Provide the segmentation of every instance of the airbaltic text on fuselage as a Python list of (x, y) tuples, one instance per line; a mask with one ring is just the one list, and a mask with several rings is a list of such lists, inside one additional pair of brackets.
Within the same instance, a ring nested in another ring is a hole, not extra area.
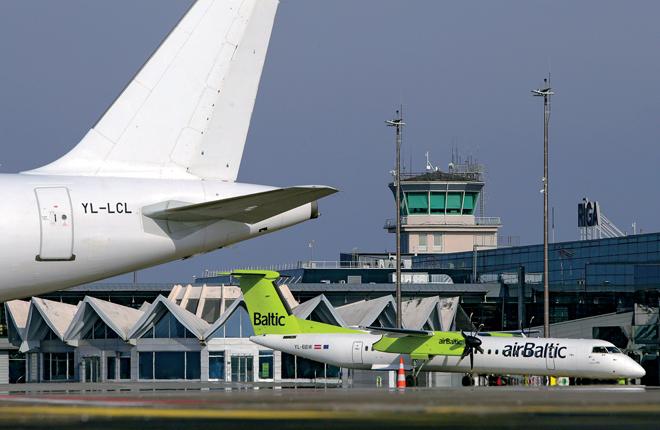
[(566, 346), (561, 346), (558, 344), (553, 343), (537, 344), (532, 342), (528, 342), (519, 344), (517, 342), (512, 345), (506, 345), (502, 351), (502, 355), (506, 357), (524, 357), (547, 358), (566, 358)]
[(82, 205), (85, 214), (96, 214), (100, 213), (115, 214), (131, 214), (133, 213), (126, 202), (118, 202), (112, 203), (108, 202), (100, 204), (95, 204), (91, 202), (83, 202)]
[(258, 326), (284, 326), (284, 322), (285, 316), (282, 316), (277, 313), (273, 313), (271, 312), (266, 314), (262, 314), (256, 311), (253, 316), (253, 325)]

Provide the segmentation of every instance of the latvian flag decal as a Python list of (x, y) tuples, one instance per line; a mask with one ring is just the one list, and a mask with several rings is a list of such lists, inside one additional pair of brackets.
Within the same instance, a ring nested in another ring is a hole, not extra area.
[(318, 344), (314, 344), (314, 349), (318, 350), (323, 349), (329, 349), (329, 345), (325, 344), (324, 345)]

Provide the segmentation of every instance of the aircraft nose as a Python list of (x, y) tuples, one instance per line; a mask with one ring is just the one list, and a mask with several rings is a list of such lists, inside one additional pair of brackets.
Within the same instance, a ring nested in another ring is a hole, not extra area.
[(630, 367), (631, 369), (630, 374), (632, 375), (631, 378), (641, 378), (645, 376), (646, 372), (644, 368), (639, 364), (633, 360), (631, 358), (631, 363)]
[(625, 377), (634, 379), (635, 378), (641, 378), (645, 376), (646, 372), (644, 368), (634, 360), (630, 357), (626, 357), (625, 364)]

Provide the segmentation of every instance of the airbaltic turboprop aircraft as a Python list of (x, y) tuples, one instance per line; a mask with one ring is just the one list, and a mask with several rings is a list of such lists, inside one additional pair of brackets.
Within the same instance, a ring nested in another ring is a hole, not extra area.
[(0, 208), (5, 218), (0, 226), (0, 270), (2, 274), (0, 301), (47, 292), (211, 251), (227, 245), (318, 217), (317, 199), (337, 191), (329, 187), (305, 186), (277, 189), (273, 187), (236, 183), (237, 176), (277, 6), (277, 0), (198, 0), (190, 9), (97, 123), (71, 151), (51, 164), (19, 174), (0, 174), (0, 187), (3, 192)]
[(406, 370), (490, 374), (568, 376), (601, 379), (640, 378), (645, 375), (645, 369), (609, 342), (599, 340), (520, 337), (505, 333), (488, 333), (436, 332), (417, 330), (378, 328), (351, 329), (300, 319), (293, 315), (273, 282), (279, 278), (279, 273), (270, 271), (235, 271), (232, 275), (240, 278), (240, 285), (255, 334), (250, 340), (262, 346), (345, 368), (380, 370), (393, 370), (398, 368), (399, 358), (403, 356)]

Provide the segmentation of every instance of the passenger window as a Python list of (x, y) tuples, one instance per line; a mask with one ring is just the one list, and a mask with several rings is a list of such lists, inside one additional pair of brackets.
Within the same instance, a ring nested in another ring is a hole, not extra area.
[(495, 355), (498, 355), (498, 351), (496, 348), (495, 353)]
[(602, 346), (597, 346), (592, 348), (592, 353), (604, 353), (604, 354), (608, 353), (608, 351), (606, 347)]
[(491, 352), (491, 349), (488, 349), (488, 353), (490, 356)]

